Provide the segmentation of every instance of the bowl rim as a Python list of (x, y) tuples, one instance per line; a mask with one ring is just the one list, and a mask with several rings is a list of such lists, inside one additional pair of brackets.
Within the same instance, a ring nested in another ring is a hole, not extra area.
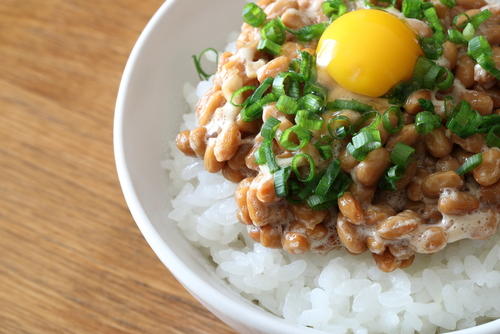
[[(269, 330), (291, 334), (316, 333), (328, 333), (323, 331), (309, 328), (287, 322), (286, 320), (263, 309), (259, 311), (244, 303), (233, 300), (213, 287), (195, 274), (162, 239), (160, 235), (151, 222), (141, 204), (135, 188), (132, 182), (129, 170), (126, 163), (123, 136), (123, 123), (126, 106), (126, 101), (133, 73), (144, 45), (155, 28), (172, 7), (182, 1), (176, 0), (167, 0), (159, 8), (150, 19), (137, 40), (128, 59), (120, 83), (115, 108), (113, 127), (113, 141), (115, 164), (119, 181), (126, 203), (137, 226), (149, 245), (160, 260), (171, 272), (178, 281), (186, 288), (188, 292), (208, 304), (222, 312), (232, 309), (229, 318), (234, 319), (236, 318), (247, 326), (261, 330)], [(477, 326), (452, 332), (456, 334), (477, 334), (482, 332), (500, 329), (500, 319)], [(237, 314), (245, 314), (245, 317), (238, 317)], [(216, 300), (217, 304), (211, 302)]]

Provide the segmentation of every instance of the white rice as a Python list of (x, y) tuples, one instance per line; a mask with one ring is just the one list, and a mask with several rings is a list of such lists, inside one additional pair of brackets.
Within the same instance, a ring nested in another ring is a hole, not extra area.
[[(262, 307), (292, 323), (312, 327), (330, 333), (352, 333), (356, 334), (379, 333), (431, 333), (471, 327), (483, 322), (500, 317), (500, 238), (499, 234), (486, 241), (465, 240), (449, 245), (444, 251), (428, 256), (419, 254), (411, 268), (384, 273), (377, 268), (369, 254), (354, 256), (344, 251), (333, 251), (325, 255), (308, 254), (304, 255), (291, 255), (281, 250), (263, 248), (248, 237), (244, 226), (236, 220), (237, 209), (233, 196), (236, 185), (226, 180), (220, 175), (204, 171), (203, 162), (198, 159), (187, 157), (178, 151), (172, 142), (168, 159), (163, 163), (169, 174), (172, 188), (175, 193), (169, 218), (176, 222), (186, 238), (202, 250), (200, 254), (212, 258), (218, 277), (225, 280), (245, 298), (258, 302)], [(192, 110), (199, 97), (210, 87), (211, 82), (200, 82), (196, 88), (186, 83), (184, 91), (186, 99)], [(196, 124), (195, 112), (185, 114), (181, 129), (194, 128)]]

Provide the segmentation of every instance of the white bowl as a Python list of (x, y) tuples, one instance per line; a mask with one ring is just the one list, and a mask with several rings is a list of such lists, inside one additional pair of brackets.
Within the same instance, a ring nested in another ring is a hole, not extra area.
[[(167, 0), (149, 22), (132, 51), (122, 79), (116, 107), (114, 129), (114, 148), (118, 175), (126, 201), (139, 228), (147, 241), (159, 258), (190, 293), (218, 317), (241, 333), (285, 334), (324, 333), (319, 331), (294, 325), (261, 309), (231, 290), (226, 283), (216, 276), (214, 268), (183, 236), (174, 224), (167, 217), (167, 204), (172, 196), (168, 191), (167, 175), (159, 163), (164, 157), (168, 141), (173, 140), (178, 130), (182, 114), (187, 108), (183, 96), (183, 86), (186, 81), (197, 82), (190, 56), (207, 47), (222, 48), (226, 43), (228, 33), (239, 29), (241, 22), (241, 11), (244, 0)], [(455, 333), (468, 334), (490, 334), (500, 333), (500, 319), (493, 322)]]

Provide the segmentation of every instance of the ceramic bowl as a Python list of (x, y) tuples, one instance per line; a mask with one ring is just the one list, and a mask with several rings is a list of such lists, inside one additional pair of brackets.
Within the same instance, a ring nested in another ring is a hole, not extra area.
[[(241, 23), (241, 10), (245, 0), (167, 0), (150, 20), (133, 49), (123, 75), (116, 106), (114, 129), (114, 148), (118, 175), (127, 204), (140, 230), (155, 253), (185, 288), (213, 313), (240, 333), (265, 334), (291, 334), (324, 333), (319, 331), (291, 324), (246, 300), (229, 288), (226, 282), (216, 276), (214, 267), (183, 236), (174, 224), (167, 218), (170, 196), (167, 175), (159, 163), (164, 159), (168, 141), (174, 140), (178, 130), (182, 113), (188, 109), (183, 97), (183, 84), (188, 81), (195, 84), (197, 79), (190, 56), (207, 47), (224, 48), (229, 32), (239, 30)], [(500, 320), (459, 332), (463, 334), (489, 334), (500, 333)]]

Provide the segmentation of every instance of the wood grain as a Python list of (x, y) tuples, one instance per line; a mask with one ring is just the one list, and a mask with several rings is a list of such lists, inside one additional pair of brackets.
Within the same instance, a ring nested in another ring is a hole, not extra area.
[(112, 150), (112, 123), (116, 93), (123, 67), (134, 42), (149, 18), (161, 4), (162, 0), (1, 0), (0, 5), (0, 333), (235, 333), (207, 311), (180, 286), (154, 255), (136, 227), (124, 202), (115, 172)]

